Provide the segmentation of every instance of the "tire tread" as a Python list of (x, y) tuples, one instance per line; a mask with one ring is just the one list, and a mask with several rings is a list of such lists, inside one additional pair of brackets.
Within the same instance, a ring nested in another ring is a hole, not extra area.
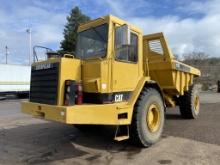
[(158, 92), (153, 88), (148, 87), (144, 87), (144, 88), (141, 93), (134, 107), (133, 117), (132, 118), (131, 131), (131, 139), (133, 144), (134, 142), (134, 145), (142, 147), (149, 147), (153, 144), (151, 143), (147, 143), (143, 138), (140, 131), (139, 132), (140, 128), (141, 130), (139, 122), (141, 122), (141, 121), (137, 119), (139, 119), (138, 115), (139, 115), (138, 109), (140, 108), (143, 103), (144, 98), (149, 96), (150, 94), (154, 93), (160, 95), (159, 92)]
[(183, 96), (180, 96), (179, 101), (179, 106), (180, 112), (182, 117), (186, 119), (194, 119), (195, 117), (194, 113), (193, 115), (194, 110), (193, 107), (194, 107), (193, 102), (194, 93), (196, 89), (194, 85), (190, 86), (188, 91), (185, 92)]

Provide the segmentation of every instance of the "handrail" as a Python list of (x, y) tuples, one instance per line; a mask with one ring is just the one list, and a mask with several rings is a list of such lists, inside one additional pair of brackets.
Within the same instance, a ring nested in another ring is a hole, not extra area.
[[(39, 60), (38, 59), (36, 51), (37, 48), (46, 49), (46, 52), (53, 51), (53, 50), (47, 47), (42, 46), (38, 45), (35, 45), (33, 48), (33, 61), (35, 62)], [(35, 60), (36, 57), (36, 61)]]

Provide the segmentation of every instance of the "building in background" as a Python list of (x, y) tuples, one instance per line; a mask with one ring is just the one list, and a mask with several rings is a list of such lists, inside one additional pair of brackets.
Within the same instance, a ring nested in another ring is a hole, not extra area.
[(31, 70), (31, 66), (20, 65), (0, 64), (0, 93), (1, 95), (6, 94), (16, 94), (20, 95), (29, 94), (30, 86), (30, 80)]

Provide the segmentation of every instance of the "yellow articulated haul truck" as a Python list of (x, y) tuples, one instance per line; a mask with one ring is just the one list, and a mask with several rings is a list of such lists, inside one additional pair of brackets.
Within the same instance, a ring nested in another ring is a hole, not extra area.
[(78, 128), (82, 128), (89, 125), (108, 125), (115, 126), (115, 140), (121, 141), (129, 138), (137, 144), (146, 147), (151, 145), (158, 141), (163, 131), (165, 115), (165, 108), (170, 107), (179, 106), (182, 117), (190, 119), (194, 119), (198, 117), (200, 105), (198, 90), (192, 81), (194, 77), (200, 76), (199, 70), (175, 60), (162, 33), (148, 35), (144, 35), (140, 29), (116, 17), (110, 15), (99, 18), (79, 26), (76, 51), (74, 55), (66, 54), (62, 56), (53, 55), (49, 54), (47, 60), (33, 63), (32, 67), (31, 76), (30, 99), (26, 102), (22, 102), (22, 111), (33, 116), (48, 120), (74, 125)]

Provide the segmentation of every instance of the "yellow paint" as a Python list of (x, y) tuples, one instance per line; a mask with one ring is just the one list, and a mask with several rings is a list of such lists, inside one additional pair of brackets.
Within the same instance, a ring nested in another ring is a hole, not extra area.
[[(167, 42), (162, 33), (155, 33), (157, 34), (145, 35), (143, 38), (143, 45), (145, 46), (144, 51), (144, 58), (148, 58), (149, 68), (149, 72), (151, 79), (157, 82), (162, 90), (166, 95), (164, 94), (166, 101), (168, 101), (168, 106), (175, 106), (174, 102), (171, 98), (177, 95), (183, 95), (185, 90), (186, 92), (189, 88), (189, 86), (193, 84), (193, 78), (199, 76), (201, 74), (199, 70), (193, 67), (187, 65), (175, 60), (171, 51), (168, 46)], [(159, 54), (152, 51), (151, 51), (148, 43), (154, 40), (159, 40), (163, 49), (163, 54)], [(188, 70), (181, 70), (182, 68), (186, 69)]]
[(153, 103), (154, 104), (152, 104), (148, 107), (147, 118), (146, 116), (147, 127), (149, 128), (150, 132), (154, 133), (155, 132), (159, 129), (160, 123), (160, 117), (161, 119), (160, 113), (160, 109), (159, 111), (158, 105)]
[[(106, 56), (103, 60), (97, 59), (86, 60), (82, 61), (82, 73), (83, 85), (85, 92), (92, 92), (109, 93), (123, 91), (133, 91), (136, 87), (136, 85), (141, 78), (143, 74), (142, 64), (143, 66), (142, 57), (142, 44), (138, 46), (138, 53), (139, 63), (127, 63), (114, 60), (115, 56), (114, 47), (114, 33), (116, 25), (119, 26), (128, 23), (111, 15), (109, 16), (103, 17), (82, 25), (80, 26), (78, 31), (80, 32), (89, 28), (92, 27), (107, 23), (109, 24), (108, 45)], [(134, 33), (138, 35), (138, 43), (142, 43), (142, 39), (142, 34), (140, 29), (134, 26), (129, 24), (129, 26)], [(106, 89), (102, 89), (100, 85), (104, 83), (108, 85)]]
[[(119, 61), (117, 60), (112, 60), (112, 82), (111, 80), (112, 88), (113, 92), (124, 91), (132, 91), (136, 88), (137, 84), (142, 77), (143, 75), (143, 63), (142, 44), (138, 44), (138, 62), (136, 63), (132, 63)], [(109, 50), (111, 52), (113, 52), (113, 58), (115, 59), (115, 51), (114, 47), (115, 43), (114, 44), (115, 34), (115, 28), (122, 25), (127, 24), (129, 25), (129, 27), (133, 33), (137, 34), (138, 38), (138, 43), (142, 43), (142, 31), (138, 28), (122, 20), (112, 16), (110, 16), (110, 20), (112, 20), (111, 28), (110, 31), (109, 35), (110, 35), (112, 40), (110, 41)]]
[(65, 83), (66, 80), (73, 80), (80, 81), (81, 79), (81, 61), (79, 59), (67, 58), (61, 58), (60, 61), (60, 67), (58, 89), (58, 105), (63, 105), (64, 101), (64, 97)]
[(29, 114), (35, 117), (41, 118), (47, 120), (51, 120), (68, 124), (93, 124), (114, 125), (126, 125), (130, 123), (131, 114), (129, 112), (128, 117), (128, 119), (118, 119), (118, 114), (123, 113), (128, 111), (130, 112), (132, 111), (128, 108), (124, 109), (120, 108), (123, 107), (127, 104), (125, 103), (118, 103), (114, 104), (98, 105), (88, 104), (84, 105), (66, 106), (57, 106), (42, 104), (27, 102), (22, 102), (22, 112)]
[[(76, 59), (69, 55), (65, 55), (63, 58), (51, 59), (33, 64), (34, 65), (49, 63), (59, 63), (59, 69), (58, 98), (57, 105), (50, 105), (28, 102), (22, 102), (22, 111), (25, 113), (48, 120), (56, 121), (69, 124), (93, 124), (116, 125), (131, 125), (134, 106), (142, 90), (146, 84), (156, 83), (159, 85), (167, 106), (175, 106), (177, 102), (172, 98), (177, 95), (183, 95), (184, 91), (188, 90), (189, 86), (193, 84), (193, 78), (200, 75), (200, 71), (194, 68), (179, 62), (175, 60), (162, 33), (160, 33), (143, 36), (142, 30), (116, 17), (109, 15), (89, 22), (80, 26), (78, 32), (84, 31), (89, 28), (101, 25), (105, 23), (109, 24), (108, 41), (106, 56), (102, 58), (83, 60)], [(127, 102), (108, 104), (88, 104), (69, 106), (63, 106), (64, 98), (64, 85), (65, 81), (70, 79), (71, 80), (82, 81), (84, 92), (99, 93), (109, 93), (121, 91), (132, 91), (132, 95)], [(132, 32), (138, 35), (138, 63), (128, 63), (115, 60), (115, 52), (114, 48), (115, 30), (116, 26), (127, 24)], [(155, 39), (160, 40), (163, 50), (163, 56), (149, 50), (148, 41)], [(147, 120), (150, 125), (154, 119), (153, 107), (151, 114)], [(127, 118), (123, 119), (118, 119), (118, 115), (122, 113), (127, 113)], [(176, 67), (179, 66), (190, 69), (187, 71), (183, 71)], [(157, 128), (157, 124), (153, 124), (152, 131), (153, 131)]]
[[(111, 92), (110, 85), (107, 84), (109, 84), (110, 84), (110, 79), (109, 70), (110, 60), (106, 59), (101, 61), (100, 59), (96, 60), (86, 60), (82, 61), (82, 73), (83, 77), (82, 78), (83, 88), (85, 92), (97, 93), (98, 92), (103, 93), (107, 93)], [(101, 84), (103, 84), (103, 83), (108, 85), (106, 87), (107, 88), (102, 88)]]

